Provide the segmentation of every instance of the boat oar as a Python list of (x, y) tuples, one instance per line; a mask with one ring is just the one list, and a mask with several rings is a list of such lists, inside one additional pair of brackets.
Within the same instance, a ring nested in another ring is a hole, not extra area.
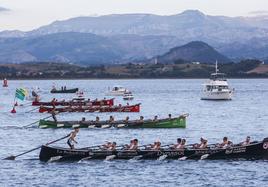
[(40, 106), (36, 107), (35, 108), (28, 111), (25, 112), (28, 113), (29, 113), (35, 110), (39, 109)]
[(31, 123), (27, 125), (23, 126), (23, 128), (26, 128), (35, 124), (36, 122), (37, 124), (40, 120), (44, 120), (52, 117), (53, 116), (48, 116), (46, 117)]
[[(42, 145), (37, 147), (22, 153), (15, 156), (12, 156), (14, 155), (5, 158), (2, 160), (15, 160), (15, 158), (23, 155), (36, 150), (42, 147)], [(69, 134), (65, 136), (56, 140), (50, 142), (44, 145), (49, 145), (64, 139), (70, 136), (70, 134)]]
[[(52, 115), (46, 117), (31, 123), (27, 125), (23, 126), (23, 128), (26, 128), (33, 125), (33, 124), (37, 123), (41, 120), (44, 120), (52, 117)], [(55, 115), (59, 114), (59, 112), (56, 112)]]

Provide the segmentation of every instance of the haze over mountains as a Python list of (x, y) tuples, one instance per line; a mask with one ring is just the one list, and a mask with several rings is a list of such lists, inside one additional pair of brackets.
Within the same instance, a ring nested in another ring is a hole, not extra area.
[[(0, 63), (11, 62), (42, 61), (54, 60), (64, 62), (71, 62), (84, 64), (101, 63), (120, 63), (148, 59), (165, 54), (172, 48), (175, 48), (193, 41), (203, 41), (213, 47), (218, 51), (216, 57), (220, 58), (225, 62), (230, 59), (256, 58), (263, 59), (268, 59), (268, 16), (248, 17), (238, 17), (210, 16), (195, 10), (189, 10), (179, 14), (168, 16), (163, 16), (148, 14), (133, 14), (111, 15), (96, 17), (78, 17), (63, 21), (57, 21), (29, 32), (13, 31), (6, 31), (0, 32)], [(190, 50), (187, 55), (183, 54), (186, 60), (192, 60), (194, 55)], [(209, 62), (212, 60), (204, 58), (207, 54), (200, 54), (200, 60)], [(210, 48), (208, 56), (214, 49)]]

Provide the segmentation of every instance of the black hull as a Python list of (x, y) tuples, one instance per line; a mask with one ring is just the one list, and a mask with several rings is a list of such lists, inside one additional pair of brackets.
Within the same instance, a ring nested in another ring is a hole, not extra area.
[(50, 93), (75, 93), (80, 89), (76, 88), (73, 88), (75, 89), (60, 90), (51, 90)]
[(91, 150), (86, 148), (82, 149), (73, 149), (73, 150), (65, 148), (42, 146), (39, 156), (40, 161), (49, 161), (51, 158), (58, 157), (58, 160), (63, 161), (75, 161), (83, 159), (105, 159), (108, 157), (113, 155), (113, 159), (157, 159), (164, 155), (165, 155), (166, 159), (179, 159), (184, 157), (187, 159), (209, 159), (213, 160), (222, 159), (244, 159), (249, 160), (264, 159), (268, 159), (268, 141), (266, 138), (266, 141), (254, 143), (247, 146), (235, 146), (230, 148), (224, 149), (220, 148), (202, 149), (184, 149), (180, 150), (164, 149), (158, 151), (148, 150), (129, 151), (123, 150), (114, 151), (100, 150)]

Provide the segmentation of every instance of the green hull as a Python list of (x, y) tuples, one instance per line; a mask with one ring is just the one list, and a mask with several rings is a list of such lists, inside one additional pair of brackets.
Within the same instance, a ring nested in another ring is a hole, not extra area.
[(147, 120), (142, 123), (134, 121), (130, 121), (126, 123), (122, 121), (117, 121), (111, 124), (106, 122), (100, 122), (96, 124), (97, 123), (91, 122), (71, 121), (61, 121), (57, 122), (57, 123), (53, 121), (41, 120), (39, 122), (39, 128), (73, 128), (77, 127), (82, 128), (108, 128), (112, 127), (119, 128), (186, 128), (186, 117), (177, 117), (179, 118), (157, 120), (159, 121), (157, 121)]

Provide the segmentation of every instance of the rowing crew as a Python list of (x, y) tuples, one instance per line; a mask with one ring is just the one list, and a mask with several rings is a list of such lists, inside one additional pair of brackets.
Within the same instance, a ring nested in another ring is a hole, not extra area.
[[(78, 143), (75, 139), (79, 131), (79, 128), (75, 128), (75, 130), (71, 132), (69, 137), (67, 141), (67, 143), (71, 149), (74, 149), (74, 144)], [(168, 145), (170, 150), (171, 149), (186, 149), (186, 145), (189, 148), (189, 144), (188, 146), (186, 144), (186, 139), (177, 138), (177, 143), (172, 145)], [(123, 150), (138, 150), (140, 146), (137, 144), (139, 143), (138, 139), (134, 139), (130, 141), (130, 144), (128, 144), (121, 146)], [(205, 139), (201, 137), (200, 139), (200, 143), (199, 144), (197, 143), (192, 145), (192, 148), (197, 149), (204, 149), (208, 148), (208, 141)], [(214, 145), (218, 148), (227, 148), (233, 146), (233, 142), (229, 141), (227, 137), (224, 137), (222, 142)], [(161, 147), (161, 142), (158, 140), (152, 144), (146, 145), (141, 147), (145, 147), (146, 150), (159, 150), (164, 147)], [(101, 149), (110, 150), (112, 151), (117, 149), (117, 143), (115, 142), (107, 142), (107, 143), (101, 146), (100, 145)], [(243, 142), (239, 143), (239, 145), (246, 146), (250, 144), (251, 143), (250, 139), (251, 140), (249, 136), (247, 136), (246, 140)]]
[[(110, 116), (108, 122), (111, 123), (115, 122), (115, 120), (114, 116)], [(139, 116), (141, 117), (137, 120), (136, 121), (140, 123), (143, 123), (144, 122), (144, 118), (143, 116)], [(128, 115), (123, 122), (128, 123), (130, 118), (129, 117)], [(95, 124), (96, 123), (100, 122), (100, 118), (97, 116), (95, 120)], [(158, 122), (158, 116), (154, 116), (154, 119), (151, 120), (156, 122), (157, 120)], [(85, 117), (82, 117), (81, 123), (85, 122), (86, 121)], [(171, 119), (172, 119), (172, 115), (170, 114), (168, 114), (168, 118)]]

